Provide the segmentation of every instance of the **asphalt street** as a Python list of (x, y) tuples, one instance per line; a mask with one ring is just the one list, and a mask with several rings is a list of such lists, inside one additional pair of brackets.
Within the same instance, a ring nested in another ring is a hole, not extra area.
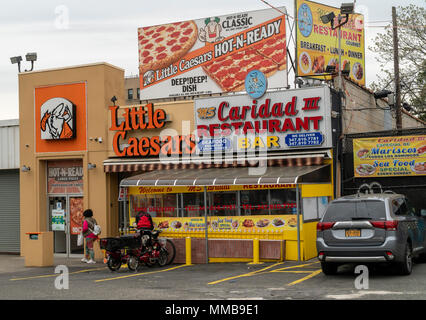
[[(137, 272), (130, 271), (125, 266), (117, 272), (111, 272), (102, 262), (92, 265), (81, 263), (79, 258), (68, 259), (64, 258), (55, 258), (55, 267), (31, 268), (25, 267), (23, 258), (15, 256), (0, 256), (0, 299), (5, 300), (85, 300), (90, 299), (111, 300), (283, 300), (426, 300), (426, 264), (415, 264), (412, 275), (400, 276), (393, 273), (391, 269), (384, 267), (368, 269), (368, 278), (365, 273), (361, 283), (365, 287), (359, 288), (360, 278), (355, 274), (354, 265), (341, 266), (336, 276), (326, 276), (321, 271), (319, 262), (315, 259), (302, 262), (288, 261), (277, 263), (250, 264), (244, 263), (216, 263), (193, 265), (175, 264), (163, 267), (143, 267)], [(69, 272), (67, 277), (63, 270)]]

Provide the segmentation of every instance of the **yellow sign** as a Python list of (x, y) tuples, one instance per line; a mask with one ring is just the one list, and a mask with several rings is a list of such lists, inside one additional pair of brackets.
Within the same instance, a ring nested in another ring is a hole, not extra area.
[[(129, 194), (133, 195), (142, 194), (154, 194), (177, 193), (204, 192), (204, 187), (200, 186), (157, 186), (141, 186), (139, 187), (129, 187)], [(235, 191), (242, 190), (254, 190), (275, 189), (292, 188), (296, 188), (296, 184), (266, 184), (264, 185), (234, 185), (212, 186), (206, 186), (207, 192)]]
[[(338, 17), (340, 13), (340, 9), (304, 0), (296, 0), (296, 7), (297, 25), (296, 29), (297, 51), (296, 55), (297, 61), (297, 76), (313, 76), (325, 73), (327, 66), (335, 66), (335, 71), (338, 72), (339, 64), (339, 53), (338, 44), (339, 28), (333, 30), (330, 23), (324, 24), (320, 17), (332, 12), (336, 15), (332, 25), (339, 26)], [(365, 60), (364, 37), (364, 17), (360, 14), (350, 14), (348, 20), (348, 22), (341, 27), (341, 56), (342, 70), (349, 70), (349, 77), (360, 85), (365, 85)]]
[(426, 135), (420, 135), (418, 136), (401, 136), (357, 139), (353, 139), (354, 173), (354, 177), (376, 177), (399, 176), (413, 176), (426, 175)]
[[(248, 231), (246, 232), (264, 230), (265, 232), (269, 231), (290, 230), (295, 230), (297, 226), (297, 215), (276, 215), (278, 216), (265, 215), (255, 216), (215, 216), (207, 218), (208, 231), (215, 231), (220, 232), (224, 231), (239, 232)], [(205, 217), (152, 217), (156, 228), (161, 229), (165, 231), (178, 232), (202, 231), (205, 230)]]

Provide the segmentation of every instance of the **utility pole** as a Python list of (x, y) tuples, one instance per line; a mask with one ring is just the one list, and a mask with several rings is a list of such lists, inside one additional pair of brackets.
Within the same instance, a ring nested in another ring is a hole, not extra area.
[(401, 89), (399, 73), (399, 65), (398, 42), (397, 25), (396, 12), (396, 8), (392, 7), (393, 34), (394, 57), (394, 64), (395, 84), (395, 88), (396, 100), (395, 104), (396, 108), (396, 129), (402, 129), (402, 125), (401, 102)]

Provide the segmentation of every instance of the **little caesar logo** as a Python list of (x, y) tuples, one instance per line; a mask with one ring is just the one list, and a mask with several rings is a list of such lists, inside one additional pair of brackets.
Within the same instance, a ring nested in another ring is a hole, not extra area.
[(43, 103), (41, 107), (41, 119), (40, 123), (41, 135), (41, 139), (45, 140), (62, 139), (69, 139), (74, 138), (75, 134), (74, 130), (75, 126), (74, 122), (75, 108), (72, 102), (63, 98), (52, 98)]
[(136, 137), (131, 137), (126, 141), (127, 132), (135, 130), (160, 129), (165, 126), (167, 115), (163, 109), (154, 110), (154, 106), (150, 103), (145, 106), (134, 107), (125, 109), (121, 116), (125, 119), (119, 123), (117, 113), (120, 106), (110, 106), (111, 116), (111, 131), (117, 131), (114, 136), (113, 141), (113, 149), (116, 155), (122, 157), (152, 156), (165, 155), (178, 155), (195, 153), (195, 137), (192, 135), (180, 136), (170, 136)]

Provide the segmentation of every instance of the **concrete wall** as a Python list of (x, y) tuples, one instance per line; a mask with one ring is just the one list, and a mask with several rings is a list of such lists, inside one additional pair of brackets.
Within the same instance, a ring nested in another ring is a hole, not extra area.
[[(343, 114), (343, 124), (344, 134), (396, 129), (395, 112), (385, 110), (388, 106), (386, 101), (382, 99), (377, 100), (377, 107), (373, 92), (365, 88), (362, 88), (351, 81), (345, 80), (346, 105)], [(402, 124), (403, 128), (413, 128), (426, 126), (426, 123), (413, 117), (403, 109), (402, 116)]]

